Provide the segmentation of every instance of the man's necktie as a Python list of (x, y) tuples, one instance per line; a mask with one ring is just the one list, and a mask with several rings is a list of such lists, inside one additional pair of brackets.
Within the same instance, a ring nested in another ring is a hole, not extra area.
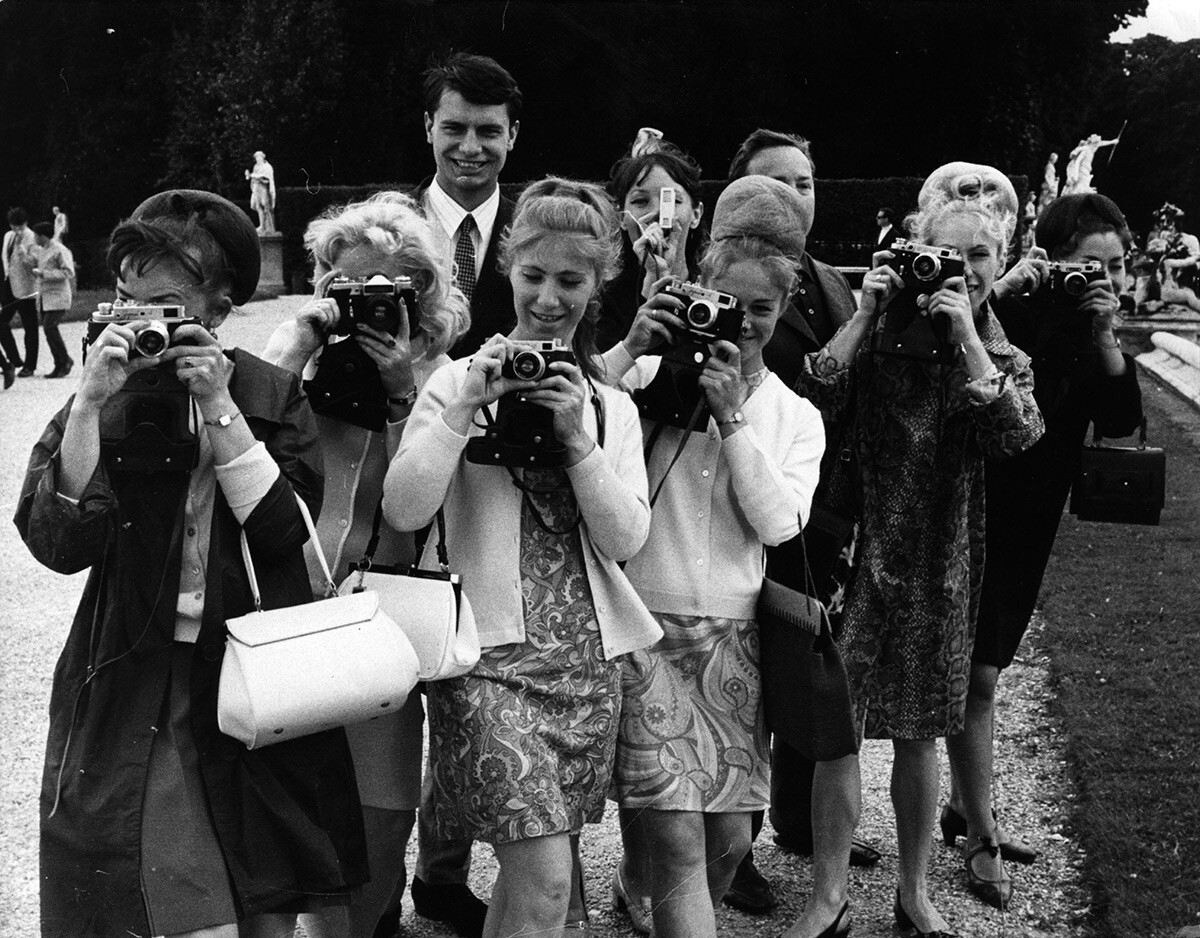
[(470, 302), (476, 286), (476, 260), (475, 249), (472, 237), (472, 232), (475, 223), (472, 215), (468, 213), (461, 223), (458, 231), (454, 257), (457, 268), (457, 284)]

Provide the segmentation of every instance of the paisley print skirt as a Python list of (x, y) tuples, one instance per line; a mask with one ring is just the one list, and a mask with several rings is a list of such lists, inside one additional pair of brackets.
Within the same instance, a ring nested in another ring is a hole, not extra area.
[(531, 499), (544, 522), (557, 531), (569, 527), (576, 514), (575, 500), (564, 473), (557, 470), (525, 470), (525, 483), (540, 487), (523, 505), (521, 527), (521, 572), (526, 636), (522, 643), (486, 648), (477, 667), (465, 677), (430, 683), (428, 693), (435, 823), (439, 836), (505, 843), (580, 830), (583, 824), (600, 822), (610, 783), (620, 705), (621, 666), (605, 659), (577, 528), (563, 534), (550, 533), (537, 523), (530, 505)]
[(716, 813), (762, 810), (769, 802), (769, 750), (762, 703), (757, 623), (751, 620), (655, 614), (665, 634), (653, 648), (626, 655), (623, 706), (614, 781), (621, 806)]

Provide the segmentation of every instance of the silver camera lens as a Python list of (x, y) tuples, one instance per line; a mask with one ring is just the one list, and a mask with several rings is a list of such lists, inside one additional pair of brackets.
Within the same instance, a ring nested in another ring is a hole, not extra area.
[(149, 322), (135, 334), (134, 343), (134, 349), (143, 356), (149, 358), (158, 356), (166, 349), (169, 343), (169, 332), (165, 323), (155, 320)]
[(935, 279), (941, 271), (941, 260), (936, 256), (929, 253), (920, 253), (912, 261), (912, 273), (918, 280), (927, 281)]
[(686, 311), (687, 322), (693, 327), (703, 329), (711, 327), (717, 318), (718, 311), (715, 305), (707, 300), (694, 300)]
[(1063, 289), (1066, 294), (1070, 296), (1075, 297), (1082, 295), (1088, 287), (1088, 281), (1085, 275), (1079, 272), (1070, 272), (1063, 278)]
[(546, 372), (546, 362), (544, 358), (539, 352), (532, 350), (523, 350), (517, 352), (512, 359), (512, 372), (521, 380), (539, 380)]

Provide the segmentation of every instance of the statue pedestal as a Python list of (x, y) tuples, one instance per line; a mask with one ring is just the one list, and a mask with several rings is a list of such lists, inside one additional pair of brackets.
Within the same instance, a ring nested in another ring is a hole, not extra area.
[(261, 254), (261, 272), (257, 289), (254, 296), (254, 300), (274, 298), (284, 293), (285, 287), (283, 276), (282, 249), (283, 234), (277, 232), (259, 234)]

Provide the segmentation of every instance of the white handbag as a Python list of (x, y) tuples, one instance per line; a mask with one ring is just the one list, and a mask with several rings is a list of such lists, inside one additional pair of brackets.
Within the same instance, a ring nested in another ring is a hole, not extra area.
[(382, 607), (379, 595), (371, 590), (338, 597), (307, 506), (297, 499), (328, 586), (329, 598), (297, 606), (264, 611), (245, 532), (241, 536), (242, 553), (255, 603), (255, 611), (227, 621), (228, 636), (218, 689), (218, 725), (221, 731), (253, 749), (342, 725), (359, 722), (399, 711), (417, 682), (418, 657), (406, 635)]
[(415, 566), (385, 566), (373, 564), (372, 560), (378, 539), (381, 511), (376, 511), (374, 532), (362, 561), (351, 566), (350, 574), (337, 589), (342, 596), (359, 595), (368, 590), (377, 593), (382, 607), (398, 624), (410, 641), (420, 663), (418, 675), (420, 680), (429, 681), (458, 677), (470, 671), (479, 661), (481, 650), (475, 618), (468, 598), (463, 592), (459, 575), (450, 572), (445, 541), (444, 513), (439, 509), (437, 516), (439, 571), (423, 570)]

